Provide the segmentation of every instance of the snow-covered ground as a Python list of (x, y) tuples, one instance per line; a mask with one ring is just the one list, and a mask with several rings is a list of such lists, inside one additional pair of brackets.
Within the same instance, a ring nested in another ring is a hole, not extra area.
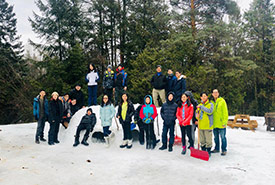
[[(147, 150), (142, 146), (135, 142), (132, 149), (119, 149), (122, 138), (122, 130), (117, 131), (114, 120), (112, 128), (116, 135), (113, 144), (108, 148), (99, 143), (92, 143), (89, 138), (90, 145), (88, 147), (81, 145), (75, 148), (73, 146), (75, 130), (81, 118), (86, 113), (86, 108), (76, 113), (72, 120), (68, 129), (60, 128), (59, 136), (60, 144), (50, 146), (46, 143), (34, 144), (34, 136), (36, 129), (36, 123), (0, 126), (0, 185), (59, 185), (63, 184), (67, 185), (106, 184), (144, 185), (153, 184), (161, 185), (202, 184), (221, 185), (219, 184), (237, 185), (242, 184), (257, 185), (275, 185), (275, 180), (272, 175), (275, 175), (275, 132), (266, 132), (266, 127), (263, 125), (264, 121), (264, 117), (251, 117), (252, 120), (256, 118), (259, 126), (255, 132), (239, 129), (235, 129), (227, 128), (228, 152), (226, 156), (222, 156), (219, 154), (212, 154), (210, 161), (204, 161), (190, 157), (190, 153), (189, 149), (185, 156), (181, 155), (181, 146), (174, 146), (173, 152), (163, 151), (158, 150), (160, 144), (153, 150)], [(98, 118), (99, 118), (99, 106), (92, 107)], [(94, 130), (102, 130), (99, 119)], [(45, 132), (46, 138), (49, 127), (46, 122)], [(162, 126), (162, 121), (159, 115), (160, 130)], [(179, 127), (178, 129), (178, 135), (180, 135)], [(157, 128), (155, 123), (155, 133)], [(81, 140), (83, 135), (82, 131)]]

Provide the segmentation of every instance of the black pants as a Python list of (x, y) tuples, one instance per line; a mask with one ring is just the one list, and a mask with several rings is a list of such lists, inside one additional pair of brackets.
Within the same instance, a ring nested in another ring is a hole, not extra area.
[(137, 123), (137, 124), (139, 128), (139, 141), (140, 143), (144, 143), (144, 122), (143, 124), (142, 120), (139, 120)]
[(149, 143), (153, 144), (154, 146), (156, 143), (156, 136), (154, 132), (154, 122), (153, 122), (149, 124), (144, 123), (144, 127), (146, 134), (146, 142)]
[(175, 138), (174, 134), (175, 124), (171, 124), (173, 125), (163, 125), (162, 137), (162, 141), (163, 145), (167, 146), (167, 134), (169, 130), (169, 145), (171, 145), (171, 147), (174, 143), (174, 136)]
[(113, 89), (104, 89), (104, 94), (106, 94), (111, 102), (114, 103), (113, 100)]
[(194, 147), (194, 141), (192, 137), (192, 125), (188, 125), (186, 126), (182, 126), (180, 127), (182, 136), (182, 145), (183, 147), (186, 146), (186, 135), (188, 136), (188, 140), (189, 140), (190, 147)]
[(131, 124), (130, 122), (124, 122), (124, 120), (122, 124), (123, 132), (123, 140), (131, 140), (132, 139)]
[(52, 142), (58, 141), (58, 135), (60, 124), (60, 120), (55, 120), (55, 122), (50, 122), (50, 127), (48, 135), (48, 142), (50, 143), (54, 143)]
[(86, 130), (84, 137), (85, 139), (85, 137), (88, 138), (89, 136), (89, 134), (93, 129), (92, 125), (88, 124), (79, 124), (77, 128), (76, 135), (75, 136), (78, 140), (80, 136), (80, 132), (83, 130)]
[(44, 138), (44, 133), (45, 121), (45, 117), (41, 117), (40, 119), (39, 117), (36, 133), (36, 139), (39, 139), (40, 136), (40, 140), (42, 138)]

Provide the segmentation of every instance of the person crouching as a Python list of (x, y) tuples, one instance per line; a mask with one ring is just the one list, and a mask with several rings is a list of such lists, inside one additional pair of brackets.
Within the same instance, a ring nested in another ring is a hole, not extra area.
[(79, 125), (78, 125), (75, 137), (75, 143), (73, 145), (74, 147), (78, 146), (80, 142), (79, 143), (80, 131), (85, 130), (86, 130), (85, 134), (81, 143), (82, 144), (86, 146), (90, 145), (87, 142), (87, 141), (89, 137), (89, 133), (92, 132), (94, 127), (96, 123), (96, 115), (93, 113), (91, 108), (90, 107), (87, 111), (86, 115), (83, 116), (81, 120)]

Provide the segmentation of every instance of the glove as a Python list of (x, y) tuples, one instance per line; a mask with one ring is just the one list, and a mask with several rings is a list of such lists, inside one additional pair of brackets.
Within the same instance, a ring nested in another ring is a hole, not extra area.
[(150, 122), (151, 124), (151, 119), (149, 118), (148, 117), (145, 121), (145, 123), (149, 124)]
[(145, 122), (146, 118), (145, 117), (141, 120), (144, 122)]
[(136, 124), (135, 123), (131, 123), (131, 130), (133, 130), (136, 126)]

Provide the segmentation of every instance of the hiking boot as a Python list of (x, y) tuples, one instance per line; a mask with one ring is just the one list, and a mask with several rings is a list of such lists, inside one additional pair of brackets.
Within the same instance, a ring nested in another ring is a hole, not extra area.
[(228, 152), (224, 151), (221, 153), (221, 156), (225, 156), (227, 153)]
[(122, 145), (121, 143), (120, 148), (125, 148), (127, 146), (128, 140), (123, 140)]
[(55, 143), (54, 142), (50, 142), (47, 144), (51, 145), (55, 145)]
[(57, 144), (59, 143), (61, 143), (57, 140), (53, 142)]
[(38, 139), (36, 140), (35, 141), (36, 144), (40, 144), (40, 142)]
[(210, 152), (212, 153), (219, 153), (220, 151), (215, 149)]
[(159, 149), (159, 150), (163, 150), (167, 149), (167, 145), (163, 144)]

